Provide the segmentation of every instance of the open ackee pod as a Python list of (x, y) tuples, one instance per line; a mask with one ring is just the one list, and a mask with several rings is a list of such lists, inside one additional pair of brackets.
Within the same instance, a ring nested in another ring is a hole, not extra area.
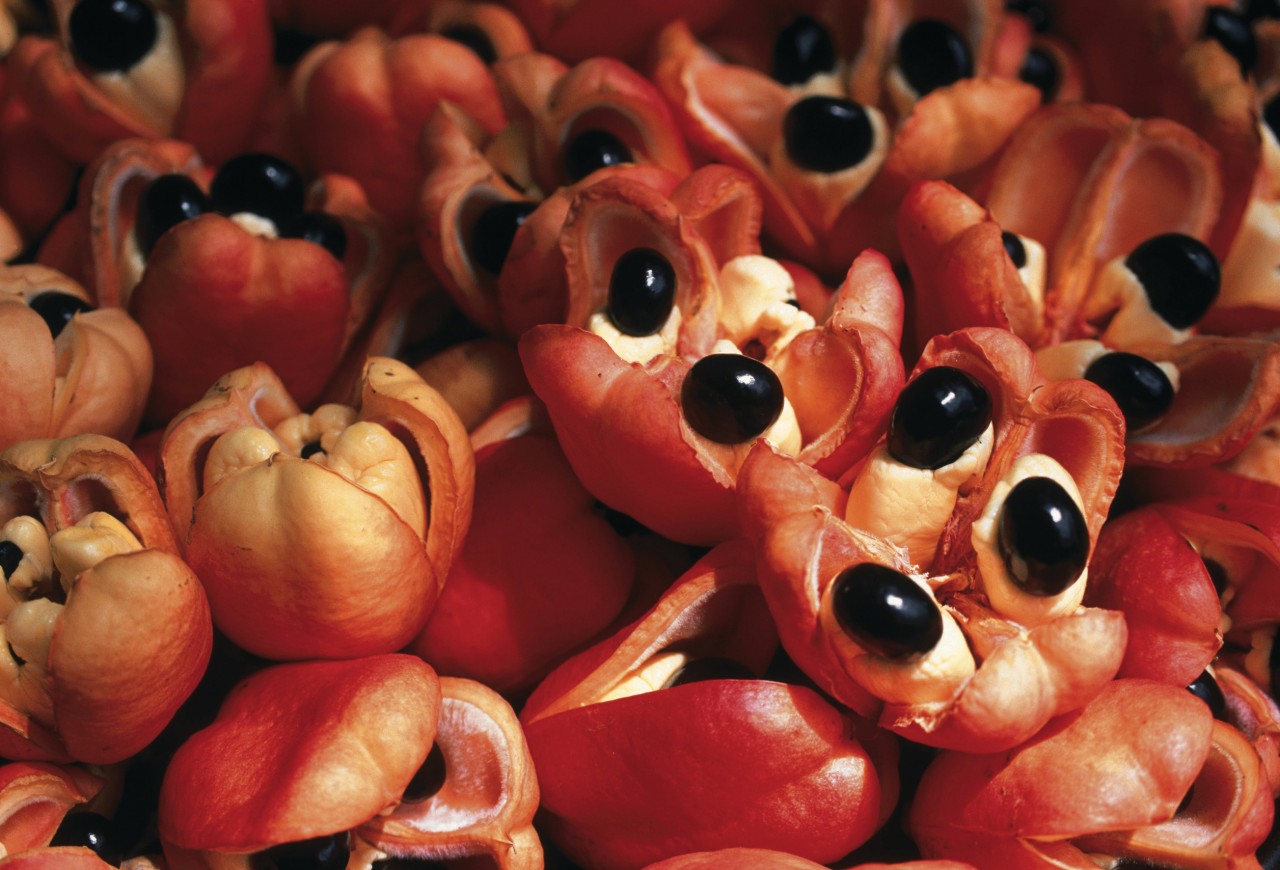
[(105, 436), (83, 435), (64, 439), (23, 441), (0, 453), (0, 540), (4, 540), (4, 636), (7, 652), (0, 660), (0, 754), (7, 758), (111, 763), (134, 755), (156, 737), (199, 682), (211, 653), (212, 631), (204, 588), (178, 553), (177, 542), (150, 474), (124, 445)]
[(64, 817), (72, 808), (87, 802), (103, 787), (104, 781), (84, 768), (77, 766), (61, 766), (32, 762), (11, 762), (0, 767), (0, 858), (48, 846)]
[[(420, 32), (437, 33), (456, 40), (469, 47), (486, 63), (534, 51), (532, 38), (522, 21), (511, 9), (494, 3), (482, 2), (411, 2), (398, 4), (385, 28), (393, 35)], [(335, 6), (344, 7), (350, 4), (339, 2)]]
[(537, 870), (543, 866), (542, 846), (532, 824), (539, 802), (539, 789), (532, 759), (514, 711), (499, 695), (479, 682), (442, 677), (440, 711), (433, 752), (440, 751), (445, 771), (431, 784), (440, 786), (432, 795), (403, 800), (388, 813), (380, 814), (358, 828), (354, 835), (372, 846), (374, 862), (391, 858), (416, 860), (451, 859), (485, 855), (501, 870)]
[[(51, 5), (58, 37), (24, 36), (7, 59), (9, 81), (28, 105), (41, 107), (33, 116), (48, 139), (69, 158), (86, 164), (112, 142), (130, 137), (178, 138), (192, 143), (213, 160), (223, 160), (245, 147), (254, 130), (271, 71), (271, 25), (265, 0), (192, 0), (146, 7), (154, 23), (154, 37), (138, 56), (120, 57), (123, 46), (74, 46), (72, 19), (76, 0), (55, 0)], [(94, 39), (107, 40), (104, 29)]]
[[(761, 445), (743, 465), (740, 505), (744, 533), (755, 542), (760, 585), (775, 619), (782, 643), (798, 666), (825, 691), (879, 725), (918, 743), (970, 751), (999, 751), (1026, 740), (1054, 716), (1084, 705), (1117, 672), (1127, 636), (1121, 613), (1083, 607), (1029, 628), (993, 611), (964, 575), (926, 577), (915, 572), (900, 548), (842, 521), (848, 495), (833, 482)], [(930, 647), (911, 654), (873, 652), (842, 628), (832, 599), (837, 582), (845, 570), (867, 564), (899, 573), (927, 596), (940, 618), (938, 637)]]
[(1270, 830), (1273, 800), (1252, 747), (1233, 727), (1213, 720), (1207, 706), (1180, 687), (1141, 680), (1120, 680), (1109, 684), (1086, 708), (1053, 721), (1035, 738), (1009, 752), (991, 755), (943, 752), (926, 771), (910, 813), (909, 829), (926, 856), (937, 855), (1012, 868), (1094, 868), (1098, 855), (1110, 860), (1127, 859), (1159, 866), (1243, 866)]
[[(731, 848), (708, 852), (691, 853), (650, 864), (644, 870), (733, 870), (747, 866), (763, 870), (821, 870), (822, 865), (788, 853), (761, 849), (739, 848)], [(974, 870), (971, 864), (947, 860), (922, 860), (890, 864), (882, 863), (863, 863), (850, 866), (850, 870), (889, 870), (894, 867), (900, 870)]]
[(216, 625), (238, 645), (265, 658), (344, 658), (400, 649), (422, 629), (465, 537), (472, 509), (474, 458), (465, 430), (450, 406), (406, 365), (387, 358), (371, 358), (365, 365), (358, 409), (330, 404), (304, 415), (269, 367), (260, 364), (231, 372), (211, 387), (205, 398), (175, 418), (166, 431), (160, 454), (166, 501), (188, 559), (209, 590)]
[(169, 868), (250, 868), (258, 851), (329, 838), (334, 848), (355, 851), (348, 843), (348, 832), (396, 807), (415, 786), (414, 780), (432, 749), (442, 708), (441, 684), (432, 668), (414, 656), (391, 654), (337, 661), (274, 665), (251, 676), (231, 690), (212, 724), (194, 734), (177, 750), (167, 768), (159, 797), (158, 828)]
[(142, 415), (153, 371), (151, 348), (140, 327), (120, 308), (95, 308), (85, 288), (65, 274), (40, 265), (0, 266), (0, 365), (11, 407), (0, 423), (0, 449), (25, 439), (62, 437), (91, 432), (125, 440), (132, 439)]
[[(731, 440), (716, 440), (694, 427), (683, 390), (702, 353), (682, 358), (669, 349), (634, 364), (619, 354), (627, 345), (569, 326), (538, 326), (521, 337), (520, 350), (531, 386), (547, 408), (563, 450), (585, 487), (605, 503), (675, 541), (711, 545), (735, 536), (737, 525), (734, 488), (738, 468), (759, 435), (785, 445), (804, 460), (841, 470), (855, 463), (877, 439), (902, 379), (901, 361), (896, 349), (902, 318), (901, 291), (885, 258), (869, 251), (855, 262), (835, 298), (831, 316), (822, 326), (784, 301), (793, 281), (777, 263), (761, 257), (736, 258), (725, 265), (716, 284), (722, 303), (721, 327), (727, 332), (725, 309), (733, 301), (735, 326), (732, 336), (744, 354), (755, 354), (779, 381), (782, 411), (754, 435), (730, 434)], [(771, 322), (775, 310), (789, 320)]]
[(1245, 673), (1220, 663), (1213, 668), (1213, 676), (1222, 693), (1225, 707), (1220, 717), (1240, 732), (1253, 746), (1261, 760), (1265, 776), (1273, 794), (1280, 798), (1280, 710), (1275, 700)]
[(687, 851), (747, 846), (787, 851), (812, 860), (834, 861), (865, 841), (890, 813), (896, 798), (896, 748), (887, 735), (858, 724), (811, 689), (759, 679), (776, 648), (771, 619), (755, 584), (749, 551), (739, 542), (716, 547), (684, 575), (648, 613), (607, 640), (564, 662), (544, 680), (523, 708), (522, 721), (542, 789), (541, 830), (576, 861), (595, 867), (637, 867)]
[[(417, 154), (422, 127), (438, 104), (446, 100), (466, 108), (467, 113), (492, 135), (505, 124), (506, 118), (491, 71), (473, 51), (457, 41), (432, 33), (414, 33), (393, 37), (380, 29), (368, 26), (342, 40), (322, 43), (307, 53), (291, 72), (291, 116), (301, 147), (317, 172), (342, 174), (354, 178), (365, 191), (371, 204), (391, 226), (410, 236), (422, 174)], [(360, 88), (349, 87), (351, 80), (363, 82)]]
[[(870, 4), (862, 41), (837, 47), (854, 56), (845, 69), (835, 60), (835, 75), (811, 69), (791, 87), (745, 62), (731, 60), (698, 41), (683, 22), (675, 22), (662, 31), (653, 78), (675, 107), (689, 142), (712, 159), (748, 171), (762, 188), (766, 235), (783, 249), (833, 281), (866, 246), (892, 254), (898, 250), (892, 224), (882, 218), (896, 209), (911, 182), (926, 178), (962, 178), (983, 168), (1040, 102), (1039, 90), (1013, 79), (984, 76), (980, 68), (976, 78), (962, 77), (920, 95), (914, 91), (888, 53), (913, 12), (877, 3)], [(810, 155), (806, 143), (834, 136), (851, 137), (844, 127), (807, 129), (799, 119), (834, 96), (845, 113), (865, 118), (857, 147), (844, 148), (839, 155)], [(942, 26), (993, 35), (997, 4), (975, 3), (915, 10), (941, 19), (961, 17)]]
[[(1081, 103), (1044, 106), (1017, 129), (994, 167), (982, 202), (1003, 229), (1040, 244), (1045, 251), (1044, 328), (1038, 337), (1041, 345), (1093, 334), (1094, 326), (1086, 322), (1086, 303), (1103, 267), (1154, 236), (1176, 232), (1207, 241), (1219, 223), (1224, 193), (1221, 162), (1213, 148), (1189, 129), (1163, 117), (1135, 119), (1114, 106)], [(982, 249), (966, 253), (966, 265), (953, 267), (946, 280), (968, 285), (961, 298), (979, 296), (982, 290), (973, 283), (991, 266), (982, 259), (992, 253)], [(1008, 305), (1019, 293), (999, 290), (993, 303)], [(948, 286), (923, 287), (923, 291), (942, 296)]]

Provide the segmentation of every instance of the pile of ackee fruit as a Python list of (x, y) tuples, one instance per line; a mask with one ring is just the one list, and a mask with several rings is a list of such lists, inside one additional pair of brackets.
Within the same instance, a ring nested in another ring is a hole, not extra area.
[(1280, 4), (1272, 0), (505, 0), (0, 0), (0, 868), (665, 870), (1271, 868), (1280, 866), (1280, 642)]

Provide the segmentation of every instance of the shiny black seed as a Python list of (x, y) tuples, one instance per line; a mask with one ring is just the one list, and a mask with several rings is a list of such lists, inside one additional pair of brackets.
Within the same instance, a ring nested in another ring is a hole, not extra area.
[(875, 135), (870, 117), (862, 106), (852, 101), (826, 96), (811, 96), (798, 101), (789, 109), (784, 119), (783, 132), (787, 155), (800, 168), (814, 172), (833, 173), (858, 165), (869, 155), (873, 147)]
[(1031, 48), (1025, 57), (1019, 71), (1020, 80), (1036, 87), (1041, 93), (1043, 102), (1051, 102), (1056, 95), (1060, 79), (1059, 67), (1051, 54), (1039, 48)]
[(75, 296), (58, 291), (45, 291), (32, 296), (28, 301), (29, 307), (41, 316), (49, 328), (55, 339), (76, 314), (92, 311), (93, 307), (87, 302)]
[(1280, 95), (1277, 95), (1267, 102), (1263, 109), (1263, 119), (1267, 127), (1271, 131), (1272, 135), (1280, 139)]
[(254, 855), (251, 864), (255, 870), (333, 870), (345, 870), (350, 856), (347, 833), (341, 833), (277, 845)]
[(674, 270), (669, 261), (657, 251), (646, 248), (638, 248), (625, 252), (616, 262), (611, 273), (607, 302), (608, 316), (621, 333), (632, 336), (645, 336), (657, 333), (667, 321), (674, 305), (676, 292), (676, 279)]
[(618, 137), (606, 131), (597, 129), (589, 129), (579, 133), (567, 144), (564, 154), (565, 167), (571, 182), (579, 181), (600, 168), (633, 162), (633, 157), (629, 149)]
[(24, 554), (20, 547), (11, 541), (0, 541), (0, 572), (7, 581), (17, 569), (23, 558)]
[(1206, 12), (1203, 36), (1216, 41), (1238, 61), (1242, 75), (1247, 76), (1257, 63), (1258, 47), (1248, 19), (1243, 15), (1228, 8), (1217, 6), (1210, 6)]
[(774, 44), (772, 67), (772, 77), (784, 85), (802, 84), (817, 74), (832, 71), (836, 64), (835, 49), (829, 33), (822, 24), (810, 17), (802, 15), (797, 17), (780, 32)]
[(693, 365), (684, 379), (681, 395), (682, 408), (689, 425), (702, 436), (719, 443), (742, 443), (757, 437), (770, 427), (780, 416), (784, 401), (783, 388), (775, 373), (763, 363), (742, 355), (729, 353), (705, 356)]
[(302, 459), (307, 459), (314, 455), (324, 452), (319, 440), (308, 442), (301, 447), (299, 454)]
[(715, 680), (749, 680), (756, 679), (756, 675), (744, 665), (731, 659), (719, 657), (693, 658), (668, 678), (662, 688), (667, 688), (699, 682)]
[(863, 563), (844, 569), (836, 579), (831, 592), (833, 613), (842, 630), (870, 652), (888, 658), (904, 658), (925, 653), (934, 648), (941, 638), (943, 627), (941, 612), (928, 593), (903, 573), (874, 563)]
[(1112, 396), (1124, 416), (1127, 429), (1131, 432), (1143, 429), (1162, 417), (1171, 406), (1175, 397), (1175, 391), (1168, 377), (1160, 367), (1141, 356), (1124, 352), (1115, 352), (1102, 355), (1089, 364), (1084, 373), (1084, 378), (1102, 387)]
[(180, 174), (166, 174), (157, 177), (147, 184), (139, 199), (134, 230), (138, 245), (144, 256), (149, 255), (161, 235), (179, 223), (199, 216), (212, 210), (212, 204), (209, 198), (190, 177)]
[(494, 276), (500, 274), (518, 229), (536, 207), (536, 203), (523, 201), (504, 201), (491, 206), (482, 212), (472, 228), (470, 243), (471, 258), (477, 266)]
[(1215, 560), (1208, 557), (1203, 560), (1205, 568), (1217, 593), (1220, 598), (1229, 586), (1229, 577), (1223, 565)]
[(73, 54), (81, 63), (99, 72), (123, 72), (132, 68), (150, 52), (157, 38), (157, 23), (153, 9), (141, 0), (82, 0), (72, 9), (69, 19), (70, 48)]
[(1219, 262), (1211, 250), (1202, 241), (1181, 233), (1170, 233), (1153, 237), (1139, 244), (1126, 258), (1125, 263), (1143, 285), (1153, 310), (1174, 328), (1185, 329), (1198, 322), (1218, 296), (1221, 276)]
[(119, 865), (123, 856), (119, 847), (116, 843), (111, 821), (104, 816), (93, 812), (74, 812), (66, 815), (51, 840), (49, 846), (76, 846), (88, 848), (108, 864)]
[(1015, 233), (1004, 231), (1002, 234), (1002, 244), (1007, 254), (1017, 269), (1021, 269), (1025, 267), (1027, 263), (1027, 255), (1025, 246), (1020, 237)]
[(953, 28), (939, 20), (923, 19), (913, 23), (900, 36), (898, 44), (898, 64), (911, 88), (922, 96), (936, 89), (973, 76), (974, 68), (972, 55), (962, 36)]
[(492, 64), (497, 58), (497, 53), (494, 46), (487, 33), (481, 27), (468, 25), (457, 25), (441, 31), (439, 35), (459, 43), (468, 48), (474, 53), (487, 65)]
[(425, 801), (437, 794), (444, 785), (447, 777), (447, 768), (444, 755), (438, 744), (432, 747), (423, 763), (405, 788), (402, 797), (402, 802), (415, 803)]
[(347, 246), (347, 234), (340, 220), (326, 213), (315, 211), (306, 211), (294, 218), (286, 220), (281, 231), (281, 236), (302, 239), (324, 247), (339, 261), (343, 259)]
[(1224, 720), (1227, 712), (1225, 696), (1216, 680), (1208, 671), (1205, 671), (1187, 686), (1188, 690), (1207, 704), (1215, 719)]
[(273, 155), (262, 153), (245, 153), (232, 158), (220, 167), (211, 184), (210, 194), (216, 210), (227, 215), (245, 212), (268, 218), (279, 225), (301, 213), (305, 198), (305, 187), (301, 176), (291, 164)]
[(1024, 591), (1037, 596), (1057, 595), (1071, 585), (1084, 570), (1088, 558), (1089, 540), (1087, 525), (1080, 509), (1061, 485), (1047, 477), (1030, 477), (1021, 481), (1011, 489), (1001, 507), (998, 536), (1000, 550), (1011, 578)]
[(991, 401), (986, 389), (975, 378), (956, 368), (937, 366), (924, 371), (903, 389), (893, 410), (887, 444), (890, 455), (899, 462), (915, 468), (938, 469), (956, 460), (979, 438), (991, 421)]
[(1022, 14), (1028, 19), (1034, 31), (1038, 33), (1047, 32), (1051, 26), (1051, 15), (1046, 5), (1038, 0), (1006, 0), (1004, 7), (1006, 11)]

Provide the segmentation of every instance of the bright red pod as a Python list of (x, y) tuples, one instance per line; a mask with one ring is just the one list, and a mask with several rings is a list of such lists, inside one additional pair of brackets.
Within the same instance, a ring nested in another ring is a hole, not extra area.
[(1221, 646), (1222, 607), (1211, 576), (1203, 559), (1174, 524), (1164, 517), (1158, 507), (1144, 507), (1110, 520), (1103, 528), (1090, 563), (1090, 581), (1084, 597), (1086, 605), (1124, 612), (1129, 638), (1118, 677), (1160, 680), (1175, 685), (1190, 685), (1213, 660)]
[(684, 669), (724, 663), (743, 676), (762, 673), (775, 649), (770, 617), (755, 585), (749, 551), (732, 542), (715, 549), (691, 568), (647, 614), (615, 635), (567, 661), (543, 681), (523, 709), (522, 720), (539, 776), (546, 831), (573, 859), (594, 867), (639, 867), (684, 851), (745, 846), (789, 851), (812, 860), (836, 860), (867, 839), (891, 811), (896, 795), (896, 749), (881, 736), (860, 726), (809, 689), (758, 679), (716, 679), (661, 689)]
[(267, 90), (272, 64), (272, 29), (264, 0), (195, 0), (156, 11), (157, 38), (145, 56), (123, 73), (97, 72), (79, 62), (71, 48), (68, 24), (74, 0), (59, 0), (51, 5), (59, 32), (57, 39), (29, 35), (21, 39), (7, 60), (11, 85), (28, 105), (42, 107), (34, 117), (49, 140), (72, 160), (88, 164), (110, 143), (124, 138), (178, 138), (192, 143), (211, 159), (222, 161), (246, 146), (258, 120), (258, 109)]
[[(29, 107), (16, 95), (9, 93), (0, 107), (0, 206), (7, 213), (5, 224), (12, 220), (14, 233), (20, 229), (22, 237), (32, 239), (45, 231), (61, 212), (76, 183), (76, 164), (53, 147), (41, 130)], [(23, 247), (20, 243), (3, 257), (6, 261)]]
[[(11, 407), (0, 424), (0, 449), (25, 439), (65, 437), (85, 433), (105, 434), (120, 440), (132, 439), (142, 415), (152, 377), (151, 347), (139, 326), (120, 308), (94, 308), (84, 287), (59, 271), (38, 265), (0, 267), (0, 347), (4, 348), (0, 363)], [(84, 307), (60, 328), (57, 336), (39, 311), (29, 305), (33, 299), (42, 307), (52, 297), (36, 298), (47, 293), (60, 294), (66, 303)]]
[[(1244, 867), (1270, 828), (1273, 800), (1261, 774), (1258, 755), (1232, 726), (1213, 721), (1207, 707), (1180, 687), (1140, 680), (1122, 680), (1109, 684), (1097, 698), (1080, 711), (1054, 721), (1037, 738), (1007, 753), (986, 756), (944, 751), (927, 769), (910, 814), (910, 830), (924, 853), (1017, 868), (1096, 867), (1093, 855), (1183, 866), (1192, 862)], [(1192, 797), (1184, 808), (1179, 805), (1190, 788)]]
[(442, 702), (440, 682), (432, 669), (414, 656), (391, 654), (340, 661), (295, 663), (273, 666), (244, 679), (227, 697), (212, 724), (186, 740), (169, 763), (160, 793), (158, 825), (167, 863), (171, 868), (248, 867), (252, 854), (279, 844), (344, 833), (395, 807), (426, 758), (436, 738)]
[(304, 415), (269, 368), (261, 364), (229, 373), (167, 428), (160, 457), (166, 500), (187, 557), (209, 590), (216, 625), (238, 645), (260, 656), (279, 659), (346, 658), (401, 649), (422, 629), (461, 546), (471, 517), (474, 457), (456, 412), (406, 365), (386, 358), (371, 358), (364, 370), (358, 409), (330, 403)]
[(211, 653), (212, 631), (204, 588), (178, 553), (177, 542), (150, 474), (124, 445), (105, 436), (83, 435), (64, 439), (23, 441), (0, 453), (4, 498), (0, 500), (0, 536), (19, 551), (20, 561), (7, 578), (4, 619), (8, 653), (0, 664), (4, 675), (0, 714), (4, 727), (0, 749), (7, 758), (112, 763), (135, 754), (156, 737), (199, 682)]
[(291, 84), (293, 99), (291, 112), (302, 148), (318, 172), (348, 175), (361, 184), (372, 204), (391, 226), (407, 231), (412, 225), (422, 172), (417, 156), (422, 127), (440, 102), (458, 103), (492, 135), (505, 124), (506, 118), (491, 71), (472, 51), (456, 41), (432, 34), (412, 34), (394, 38), (376, 28), (364, 28), (341, 42), (325, 42), (311, 50), (294, 69)]
[[(821, 865), (788, 853), (761, 849), (731, 848), (708, 852), (691, 853), (657, 862), (648, 866), (645, 870), (731, 870), (747, 866), (769, 870), (820, 870)], [(874, 863), (852, 865), (849, 870), (888, 870), (893, 867), (902, 870), (972, 870), (972, 865), (954, 861), (942, 860), (938, 861), (911, 861), (892, 864)]]
[(515, 0), (511, 5), (526, 23), (536, 42), (542, 50), (573, 63), (599, 56), (617, 57), (633, 63), (642, 61), (659, 30), (669, 22), (679, 19), (686, 21), (696, 30), (704, 29), (725, 15), (731, 4), (723, 0), (716, 0), (691, 7), (666, 0), (621, 8), (607, 0), (574, 0), (568, 3), (543, 0)]
[[(521, 354), (531, 386), (546, 405), (563, 449), (584, 485), (598, 498), (667, 537), (689, 543), (712, 544), (735, 536), (737, 527), (734, 487), (738, 468), (755, 439), (739, 443), (718, 443), (693, 430), (682, 408), (681, 389), (691, 362), (712, 348), (703, 340), (701, 353), (674, 356), (669, 350), (638, 364), (628, 362), (602, 338), (569, 326), (540, 326), (521, 338)], [(885, 258), (868, 251), (853, 265), (835, 301), (832, 316), (820, 327), (804, 328), (798, 319), (792, 332), (761, 333), (764, 362), (776, 372), (794, 417), (782, 416), (764, 436), (787, 439), (801, 460), (839, 472), (858, 461), (878, 438), (902, 380), (897, 346), (902, 314), (901, 291)], [(747, 258), (752, 268), (733, 268), (733, 285), (721, 278), (720, 294), (735, 293), (738, 280), (769, 270), (767, 262)], [(756, 329), (748, 323), (737, 338), (749, 344)], [(682, 497), (674, 503), (669, 493), (679, 491)]]
[[(975, 49), (979, 74), (918, 96), (894, 65), (891, 50), (913, 10), (872, 3), (851, 31), (840, 10), (822, 9), (812, 13), (826, 22), (846, 66), (834, 76), (821, 75), (789, 88), (758, 68), (771, 55), (768, 47), (743, 60), (743, 41), (730, 32), (721, 53), (699, 42), (684, 24), (677, 22), (663, 30), (653, 77), (676, 108), (690, 143), (716, 160), (748, 171), (760, 185), (764, 196), (766, 235), (784, 250), (834, 282), (861, 250), (869, 246), (894, 256), (897, 249), (893, 228), (882, 216), (895, 210), (912, 182), (926, 178), (955, 178), (978, 173), (1041, 100), (1038, 90), (1015, 80), (983, 76), (986, 48)], [(856, 164), (829, 171), (813, 171), (789, 156), (783, 123), (793, 105), (812, 95), (847, 97), (861, 104), (871, 119), (871, 148)], [(999, 12), (998, 5), (987, 3), (978, 8), (931, 10), (951, 24), (985, 45)], [(856, 35), (847, 45), (839, 43), (846, 31)], [(749, 17), (740, 25), (744, 30), (759, 22)], [(759, 34), (745, 37), (747, 48), (759, 40)], [(780, 18), (771, 25), (779, 28), (791, 18)]]
[(501, 870), (537, 870), (543, 866), (542, 846), (532, 823), (541, 796), (533, 764), (519, 721), (511, 707), (494, 691), (475, 681), (445, 677), (440, 680), (442, 697), (434, 747), (442, 754), (445, 771), (439, 789), (425, 799), (403, 799), (392, 811), (374, 817), (355, 831), (357, 847), (373, 861), (390, 857), (425, 860), (486, 856)]
[(475, 679), (503, 693), (517, 693), (531, 687), (565, 657), (611, 625), (627, 601), (636, 569), (632, 551), (596, 509), (594, 499), (579, 483), (553, 438), (533, 434), (508, 438), (477, 449), (475, 505), (468, 536), (428, 622), (410, 648), (443, 673)]

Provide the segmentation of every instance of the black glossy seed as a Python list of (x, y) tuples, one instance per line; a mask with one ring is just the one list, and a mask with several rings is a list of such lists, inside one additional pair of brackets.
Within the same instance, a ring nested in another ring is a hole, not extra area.
[(285, 237), (302, 239), (324, 247), (339, 261), (343, 259), (347, 246), (347, 234), (340, 220), (327, 213), (315, 211), (305, 211), (296, 217), (285, 221), (280, 234)]
[(1226, 7), (1211, 6), (1207, 9), (1203, 31), (1203, 37), (1216, 41), (1238, 61), (1242, 75), (1247, 76), (1257, 63), (1258, 47), (1248, 19), (1243, 15)]
[(302, 446), (299, 452), (300, 458), (307, 459), (314, 455), (324, 452), (319, 440), (308, 442)]
[(1051, 26), (1051, 15), (1046, 5), (1038, 0), (1006, 0), (1004, 7), (1006, 11), (1022, 14), (1029, 20), (1034, 31), (1038, 33), (1047, 32)]
[(668, 678), (661, 688), (667, 688), (699, 682), (715, 680), (749, 680), (756, 679), (756, 675), (744, 665), (731, 659), (720, 657), (692, 658)]
[(536, 203), (524, 201), (505, 201), (492, 205), (480, 214), (472, 229), (470, 241), (471, 258), (477, 266), (494, 276), (500, 274), (509, 252), (516, 233), (519, 228), (536, 207)]
[(1020, 237), (1016, 234), (1005, 230), (1002, 234), (1002, 244), (1007, 254), (1017, 269), (1023, 269), (1027, 263), (1027, 255), (1025, 246)]
[(924, 371), (903, 389), (893, 410), (887, 444), (890, 455), (899, 462), (915, 468), (938, 469), (956, 460), (979, 438), (991, 421), (991, 401), (986, 389), (975, 378), (956, 368), (937, 366)]
[(146, 185), (139, 199), (134, 230), (138, 245), (144, 256), (149, 255), (161, 235), (181, 222), (197, 217), (212, 210), (212, 203), (202, 189), (188, 176), (174, 173), (158, 176)]
[(763, 363), (741, 354), (709, 354), (691, 367), (682, 384), (681, 403), (686, 420), (695, 431), (712, 441), (720, 443), (743, 443), (760, 435), (778, 419), (783, 408), (784, 398), (782, 385), (774, 372)]
[(257, 870), (340, 870), (346, 867), (350, 856), (347, 832), (277, 845), (254, 855), (251, 864)]
[(415, 803), (425, 801), (437, 794), (444, 785), (447, 777), (447, 767), (445, 757), (438, 744), (432, 747), (423, 763), (405, 788), (402, 797), (402, 802)]
[(875, 135), (870, 116), (862, 106), (852, 101), (826, 96), (811, 96), (798, 101), (789, 109), (784, 119), (783, 132), (787, 155), (793, 163), (805, 170), (824, 173), (833, 173), (858, 165), (870, 154), (874, 144)]
[(439, 35), (459, 43), (468, 48), (474, 53), (487, 65), (493, 64), (497, 57), (497, 52), (487, 33), (481, 27), (469, 25), (458, 25), (442, 30)]
[(68, 24), (71, 51), (80, 62), (99, 72), (123, 72), (130, 69), (147, 56), (156, 42), (158, 30), (155, 13), (150, 6), (140, 0), (81, 0), (71, 11)]
[(305, 188), (302, 178), (293, 166), (279, 157), (263, 153), (245, 153), (232, 158), (220, 167), (211, 184), (210, 195), (216, 210), (227, 215), (246, 212), (268, 218), (279, 225), (301, 213), (305, 198)]
[(566, 145), (564, 153), (564, 163), (569, 179), (574, 182), (579, 181), (600, 168), (633, 162), (634, 158), (629, 148), (616, 136), (604, 130), (589, 129), (579, 133)]
[(22, 549), (12, 541), (0, 541), (0, 572), (5, 580), (11, 577), (19, 566), (24, 556)]
[(1263, 121), (1274, 136), (1280, 139), (1280, 95), (1277, 95), (1267, 102), (1263, 108)]
[(1155, 422), (1169, 410), (1175, 397), (1175, 391), (1168, 377), (1160, 367), (1141, 356), (1124, 352), (1115, 352), (1102, 355), (1089, 364), (1084, 373), (1084, 378), (1102, 387), (1112, 396), (1124, 416), (1127, 430), (1131, 432), (1140, 430)]
[(108, 864), (119, 865), (123, 856), (114, 836), (111, 820), (100, 814), (92, 812), (73, 812), (65, 816), (50, 842), (49, 846), (76, 846), (88, 848)]
[(1000, 511), (998, 538), (1000, 550), (1011, 578), (1024, 592), (1039, 596), (1056, 595), (1070, 586), (1082, 573), (1087, 562), (1089, 543), (1088, 529), (1081, 510), (1062, 486), (1048, 477), (1030, 477), (1021, 481), (1010, 490)]
[(1214, 718), (1221, 720), (1225, 719), (1227, 709), (1225, 696), (1216, 680), (1208, 671), (1205, 671), (1187, 686), (1188, 690), (1207, 704)]
[(1153, 310), (1176, 329), (1185, 329), (1196, 323), (1210, 307), (1219, 294), (1221, 275), (1219, 262), (1207, 245), (1195, 238), (1181, 233), (1169, 233), (1153, 237), (1140, 244), (1126, 257), (1125, 264), (1143, 286)]
[(803, 84), (816, 74), (833, 71), (836, 64), (835, 49), (830, 34), (824, 26), (811, 17), (802, 15), (796, 18), (780, 31), (774, 45), (772, 64), (772, 78), (785, 85)]
[(1204, 565), (1214, 587), (1220, 598), (1229, 586), (1229, 578), (1225, 568), (1216, 560), (1209, 558), (1203, 559)]
[(935, 647), (942, 635), (943, 623), (940, 610), (929, 594), (903, 573), (875, 563), (862, 563), (845, 569), (836, 578), (831, 592), (833, 613), (842, 630), (870, 652), (883, 657), (899, 659), (926, 653)]
[(626, 252), (616, 261), (611, 274), (607, 300), (607, 312), (610, 319), (621, 333), (632, 336), (647, 336), (657, 333), (667, 321), (674, 305), (676, 292), (676, 279), (674, 270), (669, 261), (657, 251), (647, 248), (637, 248)]
[(934, 19), (923, 19), (913, 23), (900, 36), (898, 44), (898, 64), (908, 83), (915, 92), (922, 96), (936, 89), (973, 76), (974, 68), (972, 55), (962, 36), (953, 28), (945, 23)]
[(1042, 49), (1032, 47), (1028, 52), (1019, 70), (1019, 79), (1036, 87), (1041, 93), (1043, 102), (1051, 102), (1057, 94), (1060, 78), (1059, 68), (1053, 56)]
[(28, 301), (29, 307), (41, 316), (47, 325), (53, 337), (57, 337), (76, 314), (93, 311), (93, 306), (78, 297), (58, 291), (45, 291), (32, 296)]

